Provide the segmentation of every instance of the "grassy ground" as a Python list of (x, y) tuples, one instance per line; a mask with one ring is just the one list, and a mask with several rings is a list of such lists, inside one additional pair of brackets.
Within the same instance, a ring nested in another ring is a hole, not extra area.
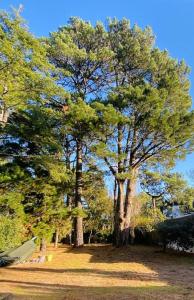
[(136, 246), (130, 247), (123, 249), (116, 249), (111, 246), (93, 245), (78, 249), (72, 249), (68, 247), (61, 247), (56, 250), (51, 247), (48, 251), (53, 253), (53, 261), (41, 264), (35, 263), (28, 263), (5, 268), (0, 268), (0, 299), (42, 299), (46, 300), (57, 299), (84, 300), (109, 299), (120, 300), (127, 299), (134, 300), (138, 299), (143, 300), (168, 300), (172, 299), (177, 300), (189, 300), (194, 299), (194, 257), (191, 255), (170, 254), (158, 253), (155, 248)]

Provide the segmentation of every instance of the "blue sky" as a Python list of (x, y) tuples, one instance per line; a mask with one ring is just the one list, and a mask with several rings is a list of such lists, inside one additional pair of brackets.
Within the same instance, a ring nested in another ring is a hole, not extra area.
[[(31, 31), (36, 35), (41, 36), (48, 35), (49, 32), (54, 31), (61, 25), (65, 24), (70, 16), (78, 16), (93, 23), (98, 20), (105, 21), (107, 17), (115, 17), (119, 18), (126, 17), (131, 20), (132, 25), (135, 23), (142, 27), (148, 25), (152, 27), (156, 37), (156, 44), (159, 48), (168, 50), (173, 57), (180, 59), (184, 59), (191, 68), (191, 94), (194, 100), (194, 0), (116, 0), (54, 0), (0, 0), (0, 8), (8, 10), (12, 6), (17, 7), (22, 3), (24, 7), (22, 15), (27, 21)], [(176, 171), (184, 173), (186, 177), (189, 170), (194, 169), (194, 154), (187, 156), (186, 160), (177, 163)]]

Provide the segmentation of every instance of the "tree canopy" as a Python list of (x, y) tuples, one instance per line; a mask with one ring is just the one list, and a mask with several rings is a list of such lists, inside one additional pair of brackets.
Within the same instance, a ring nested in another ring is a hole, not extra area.
[[(186, 203), (192, 208), (192, 190), (179, 174), (173, 174), (171, 170), (178, 159), (184, 159), (187, 154), (193, 152), (194, 132), (194, 115), (190, 93), (189, 69), (185, 62), (172, 58), (167, 51), (156, 48), (154, 35), (150, 27), (142, 29), (136, 25), (131, 26), (129, 20), (109, 19), (106, 26), (99, 21), (94, 25), (79, 18), (70, 18), (69, 22), (45, 38), (37, 38), (31, 34), (21, 16), (0, 12), (0, 122), (1, 126), (0, 147), (0, 213), (5, 226), (10, 228), (13, 220), (17, 221), (21, 216), (22, 223), (18, 230), (23, 236), (38, 235), (43, 245), (47, 240), (51, 240), (55, 234), (56, 244), (63, 234), (73, 235), (74, 245), (79, 247), (84, 245), (84, 233), (95, 234), (113, 234), (113, 241), (116, 246), (127, 244), (133, 233), (136, 215), (150, 217), (155, 220), (160, 214), (149, 210), (142, 211), (138, 201), (136, 186), (139, 181), (142, 187), (150, 196)], [(151, 171), (157, 168), (164, 168), (164, 174)], [(112, 190), (113, 197), (107, 193), (107, 184)], [(106, 182), (108, 177), (114, 185)], [(13, 233), (10, 229), (10, 240)]]

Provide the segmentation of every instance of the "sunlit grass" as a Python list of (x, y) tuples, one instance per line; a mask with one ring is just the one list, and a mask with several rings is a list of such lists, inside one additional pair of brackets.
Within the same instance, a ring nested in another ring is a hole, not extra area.
[(169, 299), (194, 299), (194, 268), (193, 257), (171, 254), (157, 253), (155, 248), (138, 246), (121, 249), (117, 249), (110, 246), (94, 245), (78, 249), (72, 249), (69, 247), (62, 247), (56, 250), (52, 248), (48, 249), (53, 253), (53, 261), (42, 264), (35, 263), (19, 265), (8, 268), (4, 268), (0, 269), (1, 288), (1, 293), (11, 293), (15, 299), (68, 299), (72, 300), (79, 299), (137, 299), (143, 300), (154, 299), (158, 300)]

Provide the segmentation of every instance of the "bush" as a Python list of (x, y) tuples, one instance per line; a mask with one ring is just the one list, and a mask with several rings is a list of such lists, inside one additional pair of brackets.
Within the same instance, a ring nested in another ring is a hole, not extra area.
[(162, 243), (164, 250), (165, 250), (168, 245), (173, 246), (174, 246), (179, 250), (188, 250), (194, 246), (194, 215), (190, 215), (192, 216), (182, 217), (184, 218), (166, 220), (162, 222), (157, 225), (156, 229), (158, 233), (160, 242)]
[(164, 216), (158, 208), (155, 209), (155, 210), (152, 208), (146, 208), (141, 214), (137, 215), (133, 223), (135, 228), (141, 228), (142, 230), (146, 232), (150, 232), (154, 230), (158, 223), (162, 222), (165, 218)]
[(24, 239), (24, 234), (25, 232), (24, 227), (20, 219), (16, 218), (12, 218), (5, 216), (0, 216), (0, 251), (2, 251), (12, 248), (21, 244), (21, 243)]

